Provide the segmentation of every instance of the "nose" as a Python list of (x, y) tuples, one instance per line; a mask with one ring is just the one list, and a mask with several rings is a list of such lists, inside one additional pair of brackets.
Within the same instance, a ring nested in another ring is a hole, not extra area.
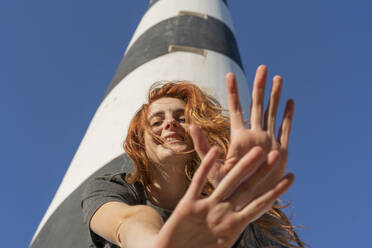
[(178, 121), (173, 118), (168, 120), (167, 120), (165, 128), (166, 129), (176, 128), (180, 126), (179, 125)]

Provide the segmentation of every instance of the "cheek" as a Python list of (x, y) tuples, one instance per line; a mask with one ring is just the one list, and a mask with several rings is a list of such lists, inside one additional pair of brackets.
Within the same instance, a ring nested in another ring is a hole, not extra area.
[(182, 131), (185, 136), (185, 140), (187, 143), (189, 147), (193, 147), (193, 144), (192, 139), (190, 133), (188, 128), (187, 130), (187, 125), (185, 124), (181, 124), (181, 126), (183, 129)]
[(150, 134), (146, 133), (144, 137), (145, 145), (145, 151), (147, 155), (151, 158), (156, 154), (156, 150), (158, 146), (157, 142), (156, 141)]
[(145, 135), (145, 152), (147, 156), (150, 160), (153, 160), (154, 154), (155, 145), (152, 140), (152, 137), (149, 135)]
[(163, 143), (161, 137), (161, 131), (162, 129), (157, 128), (153, 128), (151, 129), (152, 135), (150, 133), (146, 132), (144, 137), (145, 141), (145, 146), (147, 149), (147, 147), (151, 148)]
[(162, 127), (160, 125), (159, 127), (155, 127), (151, 128), (152, 132), (157, 135), (161, 136)]
[(153, 144), (153, 140), (151, 135), (147, 133), (146, 132), (144, 136), (145, 148), (146, 150), (150, 148)]

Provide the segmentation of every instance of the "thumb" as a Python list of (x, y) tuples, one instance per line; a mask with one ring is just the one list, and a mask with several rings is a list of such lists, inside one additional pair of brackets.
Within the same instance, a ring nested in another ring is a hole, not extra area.
[(197, 126), (193, 124), (191, 124), (190, 127), (190, 133), (194, 146), (195, 149), (201, 160), (204, 159), (204, 158), (210, 149), (210, 145), (207, 138), (200, 128)]

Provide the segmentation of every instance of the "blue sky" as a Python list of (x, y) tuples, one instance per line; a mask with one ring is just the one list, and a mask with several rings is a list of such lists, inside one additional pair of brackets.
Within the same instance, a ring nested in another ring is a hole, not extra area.
[[(294, 213), (293, 224), (307, 226), (299, 232), (303, 239), (314, 247), (366, 247), (369, 241), (371, 217), (371, 139), (372, 115), (370, 99), (372, 88), (370, 72), (372, 64), (371, 2), (358, 0), (351, 1), (341, 0), (337, 1), (259, 0), (235, 1), (229, 3), (241, 55), (250, 86), (255, 68), (260, 64), (267, 64), (271, 77), (277, 74), (283, 75), (285, 85), (282, 98), (294, 98), (296, 102), (296, 111), (291, 137), (288, 170), (296, 173), (296, 182), (284, 199), (293, 201), (290, 209)], [(125, 1), (121, 0), (101, 1), (9, 0), (0, 2), (0, 114), (0, 141), (2, 177), (0, 181), (0, 193), (2, 197), (0, 208), (2, 247), (27, 247), (42, 217), (54, 195), (121, 59), (123, 53), (135, 29), (146, 9), (148, 0)]]

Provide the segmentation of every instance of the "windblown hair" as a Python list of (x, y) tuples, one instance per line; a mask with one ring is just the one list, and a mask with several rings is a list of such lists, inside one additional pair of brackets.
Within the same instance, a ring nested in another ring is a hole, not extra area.
[[(152, 176), (150, 166), (150, 161), (146, 153), (145, 146), (145, 132), (148, 132), (157, 142), (163, 142), (160, 137), (152, 132), (150, 126), (148, 119), (148, 115), (150, 104), (161, 98), (168, 97), (180, 99), (185, 102), (185, 114), (186, 124), (195, 124), (203, 131), (211, 145), (217, 146), (220, 152), (220, 159), (225, 159), (229, 147), (230, 125), (229, 117), (224, 114), (224, 110), (215, 98), (202, 90), (194, 84), (189, 82), (170, 82), (161, 84), (157, 83), (149, 89), (147, 103), (142, 105), (133, 118), (130, 124), (124, 146), (125, 152), (134, 161), (134, 172), (131, 174), (127, 174), (126, 179), (127, 183), (141, 182), (146, 189), (152, 182)], [(254, 222), (262, 232), (262, 236), (288, 247), (304, 247), (304, 243), (299, 239), (290, 222), (279, 206), (275, 206), (266, 214)], [(185, 167), (185, 174), (189, 184), (201, 161), (194, 148), (188, 152), (192, 154)], [(266, 241), (260, 238), (253, 232), (256, 242), (259, 247), (263, 247)], [(210, 194), (213, 190), (212, 184), (208, 183), (203, 192), (205, 194)], [(185, 142), (191, 142), (191, 138), (189, 134), (189, 130), (186, 130)]]

